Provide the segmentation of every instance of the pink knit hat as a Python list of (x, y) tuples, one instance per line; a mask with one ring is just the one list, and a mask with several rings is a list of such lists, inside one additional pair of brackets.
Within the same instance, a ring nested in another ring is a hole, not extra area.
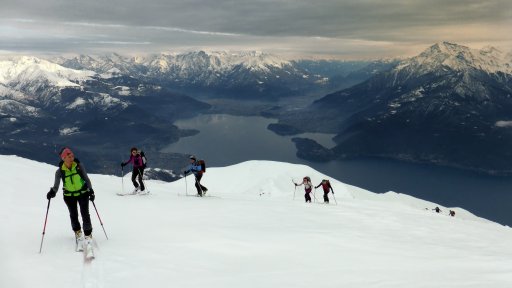
[(72, 155), (74, 155), (72, 151), (68, 148), (64, 148), (61, 153), (60, 156), (63, 161), (64, 159), (64, 158), (71, 154)]

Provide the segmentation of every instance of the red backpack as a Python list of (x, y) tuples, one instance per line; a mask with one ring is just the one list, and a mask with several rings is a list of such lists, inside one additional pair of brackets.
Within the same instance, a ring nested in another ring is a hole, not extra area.
[(205, 173), (206, 169), (206, 165), (204, 160), (199, 160), (198, 163), (201, 167), (201, 173)]

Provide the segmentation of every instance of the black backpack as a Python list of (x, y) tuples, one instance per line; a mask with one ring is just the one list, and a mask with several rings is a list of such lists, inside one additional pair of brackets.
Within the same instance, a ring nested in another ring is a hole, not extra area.
[(142, 166), (144, 170), (147, 166), (147, 159), (144, 152), (142, 151), (140, 151), (140, 156), (142, 160)]

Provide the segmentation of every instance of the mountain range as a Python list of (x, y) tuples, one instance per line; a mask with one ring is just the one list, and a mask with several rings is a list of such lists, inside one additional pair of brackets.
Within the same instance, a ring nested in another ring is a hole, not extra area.
[[(182, 131), (172, 124), (176, 118), (194, 115), (202, 110), (208, 109), (209, 105), (187, 96), (172, 92), (162, 87), (133, 78), (121, 76), (101, 75), (93, 71), (71, 69), (46, 60), (34, 57), (18, 57), (10, 60), (0, 61), (0, 130), (3, 136), (0, 150), (2, 154), (15, 154), (49, 162), (55, 161), (55, 152), (63, 146), (71, 146), (85, 154), (97, 154), (98, 160), (91, 166), (92, 170), (101, 169), (113, 160), (110, 154), (121, 147), (128, 150), (130, 145), (153, 147), (159, 145), (155, 143), (176, 141), (179, 137), (193, 133), (193, 131)], [(159, 103), (148, 109), (148, 105), (155, 102)], [(166, 160), (173, 155), (157, 158)], [(115, 162), (120, 161), (118, 156)]]
[[(72, 146), (84, 155), (101, 154), (91, 167), (92, 171), (112, 173), (116, 170), (104, 170), (119, 161), (119, 148), (128, 150), (132, 146), (148, 147), (160, 162), (161, 168), (172, 170), (180, 167), (170, 167), (166, 164), (178, 155), (163, 155), (158, 152), (161, 147), (197, 132), (180, 130), (172, 124), (177, 119), (194, 116), (211, 108), (210, 104), (196, 99), (200, 95), (231, 97), (240, 103), (247, 99), (262, 99), (266, 101), (275, 101), (281, 97), (302, 96), (312, 91), (334, 91), (343, 81), (332, 84), (330, 78), (345, 77), (351, 81), (363, 80), (370, 77), (364, 69), (373, 62), (352, 63), (339, 61), (319, 62), (314, 70), (312, 61), (306, 68), (303, 63), (284, 60), (276, 56), (259, 52), (210, 52), (199, 51), (182, 54), (163, 54), (134, 57), (129, 57), (113, 54), (98, 56), (84, 55), (43, 59), (32, 56), (12, 57), (0, 62), (0, 127), (3, 137), (0, 152), (4, 154), (15, 154), (50, 163), (54, 159), (57, 148), (66, 145)], [(222, 113), (224, 105), (215, 105)], [(322, 74), (322, 67), (332, 66)]]
[[(166, 53), (133, 57), (111, 54), (100, 56), (84, 55), (43, 59), (30, 56), (11, 58), (0, 62), (0, 130), (3, 136), (0, 152), (4, 154), (16, 154), (43, 161), (52, 160), (57, 146), (74, 145), (84, 153), (104, 153), (94, 170), (111, 165), (114, 161), (111, 153), (133, 145), (149, 147), (162, 161), (163, 169), (173, 170), (179, 168), (165, 166), (167, 161), (180, 156), (158, 155), (161, 147), (198, 131), (181, 130), (172, 124), (175, 120), (211, 111), (228, 113), (246, 100), (274, 101), (285, 98), (310, 95), (318, 100), (305, 108), (284, 105), (261, 112), (264, 116), (279, 118), (279, 123), (271, 125), (270, 129), (281, 134), (295, 134), (306, 131), (313, 132), (335, 133), (336, 148), (327, 149), (308, 139), (294, 139), (302, 158), (322, 161), (364, 156), (380, 157), (453, 166), (496, 174), (512, 174), (512, 153), (507, 149), (512, 140), (512, 97), (512, 55), (491, 47), (476, 49), (447, 42), (439, 42), (414, 57), (405, 60), (357, 61), (296, 60), (290, 61), (263, 52), (214, 52), (198, 51), (179, 54)], [(207, 102), (213, 98), (226, 97), (232, 99), (228, 107), (213, 101), (215, 109)]]
[(496, 174), (510, 174), (512, 170), (512, 153), (509, 148), (512, 141), (512, 131), (509, 124), (512, 119), (512, 56), (492, 47), (476, 49), (443, 41), (430, 47), (417, 56), (402, 61), (390, 70), (378, 73), (361, 83), (328, 95), (318, 100), (303, 110), (283, 113), (279, 124), (271, 128), (276, 131), (308, 131), (336, 133), (337, 146), (332, 149), (319, 149), (316, 143), (309, 143), (300, 138), (296, 140), (302, 148), (299, 154), (310, 159), (330, 159), (363, 156), (381, 157), (453, 166)]
[[(93, 71), (106, 75), (123, 75), (151, 82), (184, 93), (227, 97), (272, 100), (278, 97), (285, 97), (303, 95), (310, 92), (327, 91), (334, 91), (351, 85), (369, 78), (368, 73), (382, 70), (395, 61), (351, 61), (303, 60), (289, 61), (275, 55), (254, 51), (240, 51), (236, 52), (220, 51), (195, 51), (184, 53), (165, 53), (133, 57), (127, 57), (116, 54), (99, 56), (81, 55), (69, 58), (59, 57), (51, 60), (67, 68)], [(368, 72), (370, 66), (372, 70)]]

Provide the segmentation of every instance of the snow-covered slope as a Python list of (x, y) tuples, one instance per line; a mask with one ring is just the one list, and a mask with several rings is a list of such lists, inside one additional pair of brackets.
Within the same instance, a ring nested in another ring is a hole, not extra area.
[(91, 71), (83, 71), (70, 69), (48, 61), (34, 57), (24, 56), (12, 60), (0, 61), (0, 84), (9, 85), (22, 85), (28, 82), (40, 81), (39, 82), (47, 81), (49, 85), (60, 87), (71, 87), (80, 86), (76, 82), (86, 81), (96, 74)]
[(94, 209), (90, 207), (98, 258), (88, 264), (83, 262), (82, 255), (74, 251), (74, 240), (61, 190), (51, 202), (42, 254), (38, 254), (47, 203), (45, 196), (52, 182), (56, 167), (12, 156), (0, 156), (2, 175), (3, 207), (0, 211), (0, 254), (0, 287), (21, 287), (325, 287), (484, 287), (503, 288), (512, 286), (512, 229), (476, 217), (461, 209), (455, 209), (457, 217), (449, 217), (445, 207), (440, 215), (424, 208), (433, 208), (436, 204), (395, 193), (379, 195), (330, 179), (339, 205), (303, 204), (302, 189), (295, 190), (291, 181), (309, 174), (315, 185), (326, 176), (306, 166), (266, 161), (251, 161), (224, 168), (208, 168), (203, 181), (211, 198), (185, 197), (185, 192), (192, 194), (194, 180), (190, 177), (172, 183), (146, 181), (151, 194), (146, 196), (115, 196), (123, 188), (130, 189), (129, 175), (122, 181), (118, 176), (90, 175), (97, 196), (95, 202), (109, 238), (105, 238)]

